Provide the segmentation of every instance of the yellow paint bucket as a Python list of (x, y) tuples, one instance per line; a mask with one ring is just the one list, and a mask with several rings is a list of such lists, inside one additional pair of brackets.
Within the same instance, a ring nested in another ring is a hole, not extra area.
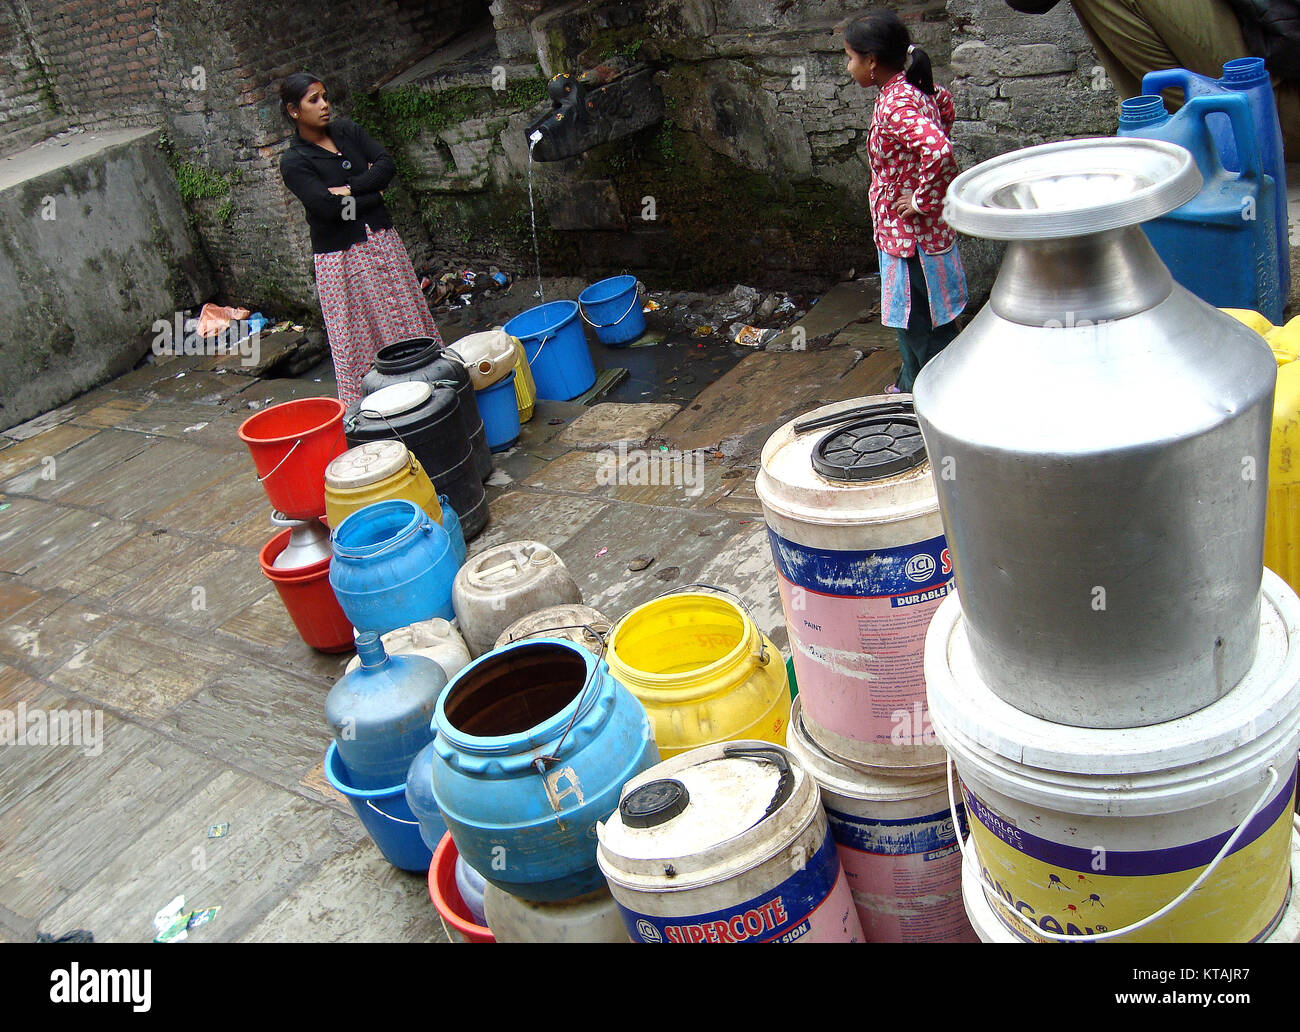
[(1260, 334), (1272, 350), (1278, 366), (1270, 446), (1264, 553), (1264, 565), (1278, 573), (1294, 590), (1300, 591), (1300, 360), (1300, 317), (1293, 318), (1284, 326), (1274, 326), (1260, 314), (1249, 310), (1223, 309), (1229, 314)]
[(720, 595), (685, 592), (651, 600), (621, 618), (610, 633), (606, 655), (612, 674), (634, 694), (649, 714), (661, 756), (666, 759), (699, 746), (737, 739), (754, 739), (783, 744), (790, 711), (789, 685), (781, 655), (737, 602)]
[(1214, 704), (1175, 720), (1136, 728), (1089, 728), (1054, 724), (1016, 709), (993, 693), (975, 670), (957, 596), (950, 596), (935, 614), (927, 637), (925, 669), (934, 730), (954, 761), (972, 835), (962, 844), (977, 872), (983, 893), (1003, 927), (1026, 941), (1247, 942), (1268, 938), (1283, 917), (1289, 893), (1292, 814), (1300, 733), (1300, 600), (1275, 574), (1264, 570), (1258, 648), (1254, 663), (1242, 681)]
[(325, 498), (327, 519), (331, 527), (338, 527), (346, 516), (359, 509), (377, 502), (395, 499), (406, 499), (416, 504), (438, 523), (442, 523), (442, 511), (434, 485), (415, 456), (399, 441), (386, 440), (369, 442), (348, 450), (331, 462), (325, 471)]

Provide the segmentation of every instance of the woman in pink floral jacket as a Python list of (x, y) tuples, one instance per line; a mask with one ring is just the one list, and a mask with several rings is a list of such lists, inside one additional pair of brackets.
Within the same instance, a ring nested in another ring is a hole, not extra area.
[(910, 393), (919, 370), (957, 335), (956, 319), (968, 301), (965, 278), (953, 230), (942, 220), (942, 206), (948, 185), (958, 172), (949, 136), (956, 115), (949, 91), (934, 84), (929, 57), (911, 43), (908, 30), (895, 13), (882, 11), (851, 23), (844, 32), (849, 75), (862, 87), (879, 86), (868, 142), (868, 153), (872, 177), (870, 187), (874, 237), (879, 254), (882, 291), (882, 324), (897, 328), (902, 367), (897, 383), (887, 391)]

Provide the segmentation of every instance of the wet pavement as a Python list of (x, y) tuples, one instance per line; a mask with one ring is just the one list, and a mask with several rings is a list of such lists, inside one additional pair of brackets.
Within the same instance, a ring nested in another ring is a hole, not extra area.
[[(443, 938), (423, 876), (398, 872), (382, 859), (347, 804), (324, 780), (321, 759), (329, 740), (323, 699), (348, 658), (321, 654), (304, 645), (257, 561), (257, 551), (273, 534), (267, 501), (236, 429), (257, 407), (334, 392), (328, 362), (295, 379), (259, 380), (216, 368), (213, 360), (177, 357), (148, 364), (0, 437), (0, 713), (84, 711), (102, 720), (102, 736), (81, 745), (29, 743), (0, 748), (0, 940), (23, 941), (84, 927), (100, 941), (149, 941), (155, 913), (182, 894), (188, 909), (221, 906), (216, 918), (189, 934), (194, 941), (431, 941)], [(713, 339), (694, 349), (670, 337), (654, 347), (599, 350), (604, 365), (622, 364), (631, 374), (606, 406), (540, 402), (517, 447), (498, 456), (489, 487), (491, 521), (470, 550), (530, 537), (557, 550), (589, 603), (612, 618), (672, 587), (704, 580), (737, 591), (779, 648), (787, 641), (754, 481), (759, 447), (775, 425), (820, 403), (882, 390), (898, 369), (893, 350), (871, 351), (870, 322), (844, 321), (844, 343), (805, 352), (752, 352)], [(618, 469), (629, 447), (660, 457), (669, 475), (647, 484)], [(627, 568), (641, 555), (654, 560), (643, 570)], [(448, 339), (469, 330), (449, 324)]]

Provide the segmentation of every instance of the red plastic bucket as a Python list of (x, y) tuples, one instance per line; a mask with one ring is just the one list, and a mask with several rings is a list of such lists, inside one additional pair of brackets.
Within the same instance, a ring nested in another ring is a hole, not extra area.
[(294, 400), (273, 406), (250, 417), (238, 429), (239, 436), (249, 448), (261, 482), (273, 507), (290, 519), (307, 519), (325, 514), (324, 475), (329, 462), (348, 448), (342, 425), (345, 407), (339, 399), (321, 397)]
[(456, 862), (459, 855), (450, 833), (445, 833), (434, 853), (428, 876), (430, 896), (441, 918), (449, 939), (455, 942), (490, 943), (497, 941), (490, 929), (474, 922), (456, 886), (455, 875)]
[(327, 557), (310, 565), (282, 570), (275, 569), (272, 564), (287, 546), (292, 530), (286, 530), (274, 536), (261, 550), (259, 560), (263, 572), (273, 583), (298, 632), (306, 644), (322, 652), (335, 653), (350, 651), (354, 646), (353, 626), (341, 609), (328, 580), (331, 557)]

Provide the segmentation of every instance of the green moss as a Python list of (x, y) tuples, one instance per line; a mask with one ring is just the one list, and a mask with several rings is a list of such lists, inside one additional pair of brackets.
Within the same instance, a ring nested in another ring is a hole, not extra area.
[(546, 98), (546, 81), (539, 77), (509, 81), (503, 89), (497, 90), (489, 86), (458, 86), (437, 92), (411, 86), (359, 96), (354, 104), (353, 116), (357, 122), (389, 143), (407, 142), (424, 132), (435, 133), (465, 120), (497, 111), (525, 109), (535, 106)]

